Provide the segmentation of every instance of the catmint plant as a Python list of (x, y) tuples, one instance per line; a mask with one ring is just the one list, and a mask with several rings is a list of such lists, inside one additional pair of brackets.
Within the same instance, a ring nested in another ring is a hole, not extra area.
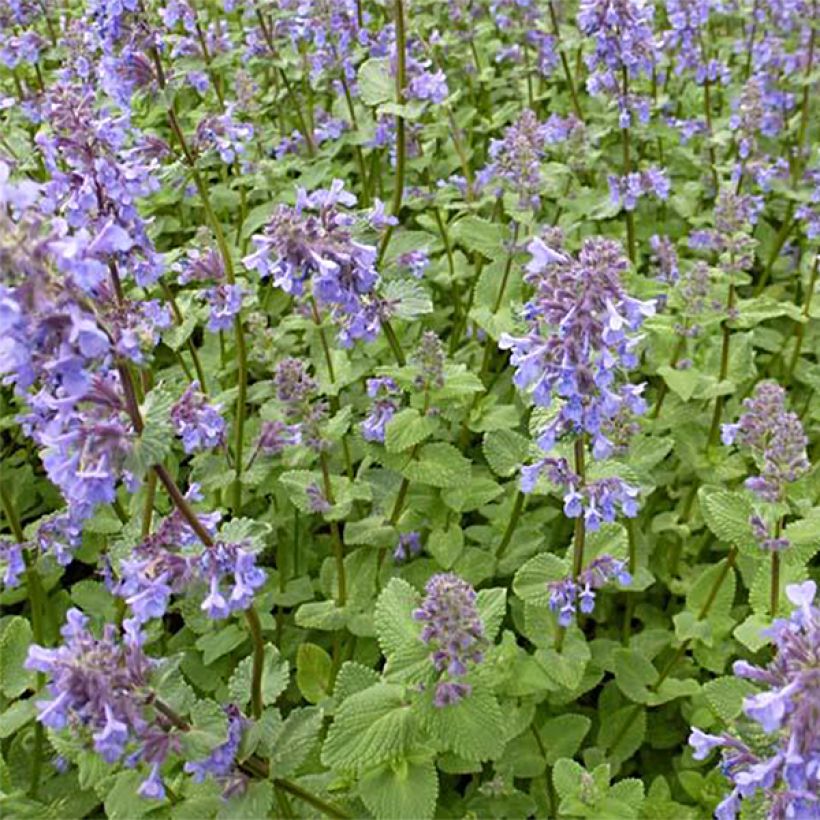
[(599, 817), (817, 817), (816, 725), (818, 349), (818, 0), (577, 0), (168, 0), (0, 1), (0, 813), (3, 817), (392, 818), (491, 817)]

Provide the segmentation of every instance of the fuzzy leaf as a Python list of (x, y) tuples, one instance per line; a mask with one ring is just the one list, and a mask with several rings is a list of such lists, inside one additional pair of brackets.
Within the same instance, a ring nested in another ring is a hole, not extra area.
[(429, 757), (411, 757), (383, 764), (362, 774), (359, 783), (359, 794), (365, 805), (377, 820), (425, 820), (434, 816), (438, 790), (438, 778), (435, 765)]
[(322, 749), (322, 760), (324, 764), (339, 771), (354, 772), (405, 757), (417, 735), (417, 722), (413, 711), (404, 699), (404, 688), (398, 685), (379, 683), (346, 699), (339, 707)]

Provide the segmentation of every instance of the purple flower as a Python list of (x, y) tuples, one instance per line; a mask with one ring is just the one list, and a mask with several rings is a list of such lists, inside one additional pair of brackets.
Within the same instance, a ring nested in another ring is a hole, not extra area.
[(201, 393), (199, 383), (194, 380), (171, 409), (171, 422), (175, 433), (180, 436), (186, 453), (213, 449), (222, 445), (225, 438), (225, 422), (220, 413), (220, 407), (209, 404), (206, 397)]
[[(607, 94), (616, 98), (625, 110), (637, 110), (634, 101), (627, 98), (624, 76), (634, 79), (642, 74), (650, 75), (656, 65), (658, 50), (653, 25), (654, 5), (646, 0), (581, 0), (577, 18), (578, 26), (581, 32), (593, 39), (593, 52), (585, 57), (590, 73), (587, 86), (591, 94)], [(621, 122), (621, 127), (628, 127), (628, 118), (626, 123)]]
[(595, 591), (616, 580), (621, 585), (631, 584), (631, 575), (626, 571), (624, 562), (606, 554), (597, 557), (574, 578), (570, 577), (547, 583), (550, 609), (556, 613), (559, 626), (568, 627), (575, 618), (577, 608), (585, 614), (590, 614), (594, 611)]
[(798, 415), (785, 409), (786, 394), (784, 389), (774, 382), (764, 381), (756, 385), (753, 395), (743, 401), (744, 412), (735, 424), (723, 424), (722, 439), (725, 445), (736, 444), (750, 451), (760, 470), (760, 475), (747, 479), (746, 486), (764, 501), (775, 502), (783, 500), (788, 484), (797, 480), (809, 470), (810, 465), (806, 454), (807, 438)]
[(259, 449), (267, 455), (275, 455), (281, 453), (286, 447), (295, 446), (301, 443), (301, 433), (298, 425), (288, 425), (279, 420), (263, 421), (258, 443)]
[(202, 784), (209, 776), (219, 782), (226, 783), (239, 774), (237, 766), (237, 756), (242, 737), (243, 731), (247, 721), (235, 705), (229, 704), (223, 708), (228, 717), (228, 737), (226, 741), (215, 748), (208, 756), (201, 760), (185, 762), (184, 768), (186, 772), (192, 774), (195, 782)]
[(545, 156), (545, 149), (548, 142), (548, 126), (539, 122), (533, 111), (526, 109), (517, 121), (505, 129), (502, 139), (492, 139), (489, 149), (490, 163), (477, 174), (477, 185), (483, 188), (493, 180), (498, 181), (518, 196), (519, 207), (537, 210), (540, 206), (540, 194), (545, 186), (540, 166)]
[(242, 285), (221, 284), (205, 291), (204, 295), (210, 307), (210, 315), (206, 326), (209, 331), (213, 333), (232, 329), (235, 319), (241, 311), (244, 292)]
[(2, 577), (2, 586), (6, 588), (12, 588), (18, 586), (20, 581), (20, 576), (25, 572), (25, 564), (23, 556), (23, 545), (4, 539), (0, 539), (0, 564), (5, 565)]
[(264, 584), (266, 575), (263, 569), (256, 567), (256, 556), (245, 542), (231, 543), (223, 541), (217, 541), (214, 546), (204, 550), (196, 563), (196, 573), (209, 585), (209, 593), (200, 607), (213, 619), (222, 619), (235, 612), (244, 611), (252, 604), (256, 590)]
[(398, 256), (396, 262), (399, 268), (407, 270), (411, 275), (418, 279), (422, 278), (427, 268), (429, 267), (430, 261), (427, 251), (422, 249), (407, 252)]
[(412, 358), (418, 370), (418, 374), (413, 382), (419, 390), (441, 389), (444, 385), (445, 381), (444, 371), (446, 356), (442, 342), (434, 331), (425, 331), (422, 335), (416, 352)]
[(420, 554), (422, 550), (421, 537), (417, 531), (400, 534), (398, 543), (393, 554), (395, 563), (403, 563)]
[(49, 678), (48, 689), (52, 696), (51, 700), (38, 703), (40, 721), (49, 728), (60, 730), (69, 725), (76, 728), (85, 727), (84, 736), (92, 736), (94, 748), (110, 764), (122, 759), (128, 744), (141, 742), (149, 726), (143, 692), (152, 664), (142, 651), (140, 632), (127, 625), (125, 638), (120, 640), (117, 628), (112, 624), (105, 625), (101, 639), (97, 639), (88, 628), (88, 620), (78, 609), (69, 609), (61, 633), (64, 643), (56, 649), (48, 649), (35, 644), (30, 647), (25, 667), (45, 674)]
[[(521, 338), (502, 334), (498, 346), (512, 351), (511, 360), (516, 369), (513, 381), (520, 390), (528, 390), (536, 406), (551, 407), (557, 398), (560, 403), (550, 422), (538, 433), (537, 442), (548, 453), (562, 437), (588, 435), (595, 459), (607, 458), (616, 451), (616, 432), (623, 426), (625, 414), (644, 413), (643, 385), (632, 385), (625, 380), (625, 372), (637, 366), (637, 332), (645, 317), (654, 314), (653, 302), (640, 302), (626, 295), (619, 279), (628, 264), (616, 242), (600, 238), (586, 240), (577, 260), (535, 238), (528, 247), (532, 256), (525, 279), (536, 287), (534, 297), (523, 308), (530, 332)], [(583, 483), (562, 460), (545, 459), (527, 468), (522, 477), (522, 491), (533, 490), (539, 473), (549, 467), (552, 482), (566, 489), (565, 510), (572, 518), (584, 513), (589, 528), (594, 529), (603, 521), (613, 521), (617, 506), (628, 516), (637, 515), (637, 490), (616, 477)]]
[(389, 377), (380, 377), (367, 379), (367, 395), (375, 400), (367, 417), (361, 424), (362, 435), (367, 441), (378, 442), (385, 442), (385, 426), (395, 414), (398, 408), (398, 402), (396, 398), (399, 393), (398, 387), (393, 379)]
[(274, 285), (295, 296), (301, 296), (308, 281), (317, 303), (328, 308), (333, 319), (340, 328), (339, 341), (346, 346), (359, 339), (373, 340), (380, 329), (382, 305), (373, 292), (380, 279), (375, 267), (376, 248), (355, 240), (350, 229), (355, 221), (354, 217), (338, 206), (350, 207), (356, 203), (355, 196), (345, 191), (341, 180), (334, 180), (329, 190), (318, 190), (309, 195), (302, 189), (298, 190), (296, 207), (280, 206), (262, 233), (251, 238), (256, 251), (242, 260), (247, 268), (257, 270), (263, 279), (271, 277)]
[[(811, 580), (803, 584), (786, 586), (787, 597), (797, 607), (789, 619), (777, 619), (767, 632), (773, 639), (776, 651), (774, 659), (765, 667), (757, 667), (741, 660), (734, 664), (734, 675), (755, 681), (767, 688), (744, 699), (743, 708), (745, 715), (760, 727), (755, 733), (750, 733), (751, 743), (744, 742), (745, 728), (742, 723), (737, 725), (742, 737), (727, 734), (717, 737), (694, 729), (690, 738), (697, 759), (702, 759), (714, 748), (722, 747), (723, 759), (721, 770), (735, 787), (718, 808), (716, 817), (735, 818), (744, 802), (753, 799), (756, 806), (762, 801), (767, 816), (779, 818), (816, 817), (820, 811), (820, 750), (816, 716), (818, 697), (818, 659), (820, 655), (820, 611), (815, 604), (816, 584)], [(769, 737), (761, 741), (760, 729)]]
[(613, 204), (622, 206), (625, 210), (630, 211), (634, 210), (640, 198), (646, 196), (654, 196), (662, 200), (667, 199), (670, 191), (670, 184), (665, 172), (660, 168), (651, 167), (639, 172), (634, 172), (622, 177), (611, 175), (608, 178), (610, 193)]
[(475, 604), (476, 594), (472, 587), (455, 574), (447, 573), (434, 575), (426, 585), (426, 595), (420, 608), (414, 611), (413, 617), (424, 624), (420, 637), (432, 650), (430, 657), (435, 670), (439, 675), (433, 702), (438, 708), (457, 702), (471, 692), (470, 685), (456, 680), (468, 674), (468, 665), (481, 662), (486, 641), (483, 624)]

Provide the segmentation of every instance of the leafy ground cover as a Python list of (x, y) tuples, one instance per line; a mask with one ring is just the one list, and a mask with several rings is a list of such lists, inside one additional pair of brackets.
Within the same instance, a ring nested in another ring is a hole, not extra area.
[(0, 810), (5, 817), (216, 818), (310, 817), (820, 818), (820, 603), (815, 601), (820, 543), (818, 260), (820, 177), (817, 152), (817, 0), (223, 0), (0, 1)]

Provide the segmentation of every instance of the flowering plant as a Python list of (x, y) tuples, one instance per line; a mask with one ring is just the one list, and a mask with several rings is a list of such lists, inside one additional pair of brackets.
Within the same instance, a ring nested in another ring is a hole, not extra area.
[(820, 216), (818, 0), (175, 0), (0, 0), (0, 816), (28, 818), (470, 817), (820, 818), (820, 617), (816, 593), (820, 547), (820, 331), (817, 324)]

